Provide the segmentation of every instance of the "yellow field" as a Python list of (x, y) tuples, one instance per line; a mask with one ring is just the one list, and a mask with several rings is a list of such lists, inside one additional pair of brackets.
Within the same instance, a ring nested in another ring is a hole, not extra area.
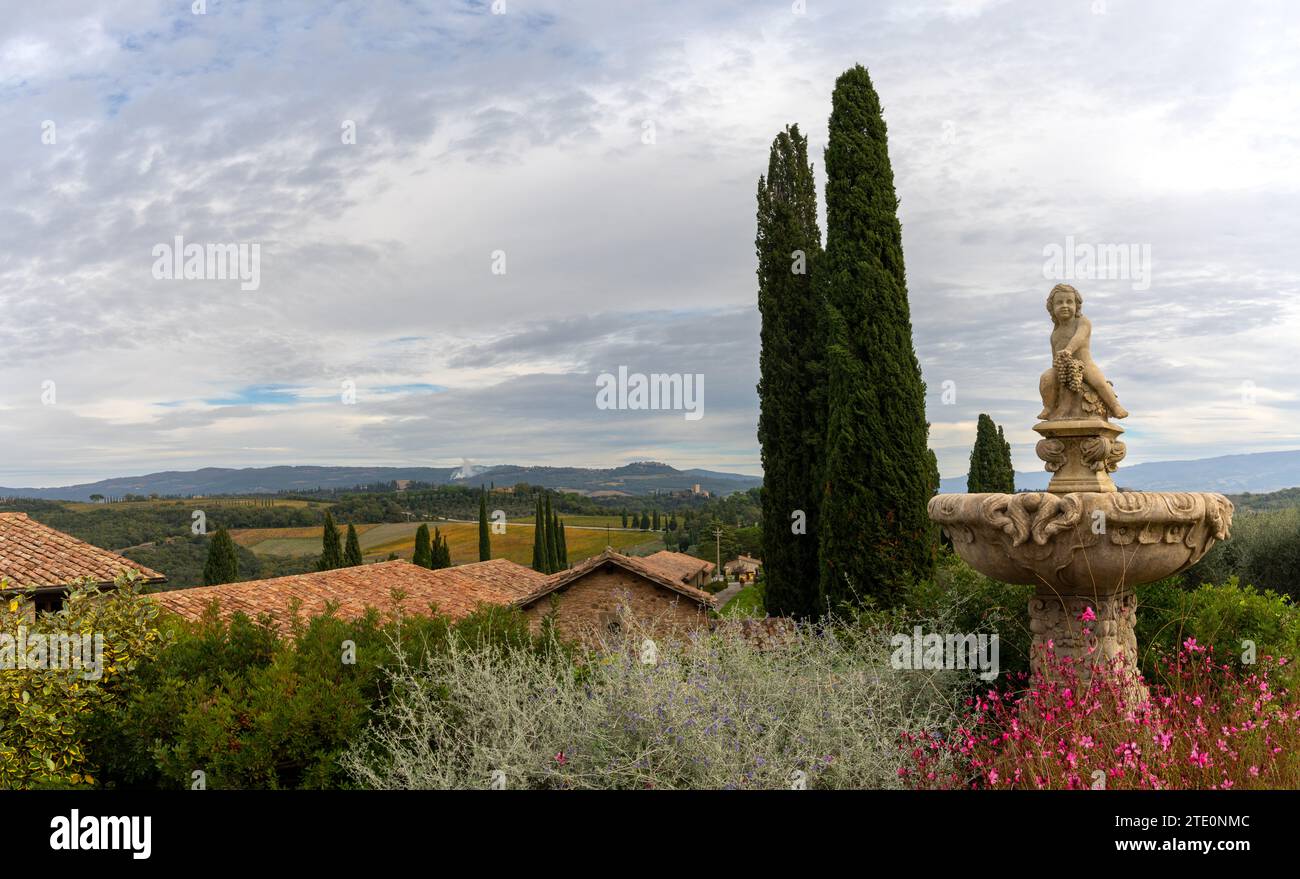
[[(122, 509), (134, 509), (182, 506), (188, 509), (219, 509), (237, 506), (251, 506), (248, 502), (251, 498), (225, 497), (164, 499), (152, 499), (140, 501), (120, 502), (111, 504), (105, 503), (71, 501), (66, 503), (67, 508), (80, 512), (99, 508)], [(323, 508), (331, 505), (330, 501), (310, 502), (304, 500), (276, 498), (272, 500), (271, 506), (285, 508), (305, 508), (312, 502)], [(263, 504), (266, 498), (252, 498)]]
[[(232, 531), (231, 536), (239, 544), (260, 555), (302, 556), (319, 554), (321, 550), (322, 527), (247, 529)], [(664, 548), (656, 533), (640, 532), (579, 527), (565, 524), (565, 536), (570, 564), (603, 552), (607, 544), (622, 552), (638, 547), (643, 551), (653, 551)], [(408, 559), (413, 555), (415, 534), (421, 522), (356, 525), (363, 555), (369, 560), (386, 558), (391, 552)], [(478, 523), (437, 521), (427, 523), (431, 533), (437, 528), (447, 537), (453, 565), (478, 561)], [(532, 561), (533, 525), (513, 523), (508, 525), (506, 534), (492, 534), (492, 556), (527, 565)]]

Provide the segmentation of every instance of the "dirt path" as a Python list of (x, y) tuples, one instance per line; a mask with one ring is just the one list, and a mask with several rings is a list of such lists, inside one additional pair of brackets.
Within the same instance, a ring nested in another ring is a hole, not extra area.
[(738, 582), (732, 584), (715, 594), (716, 602), (715, 607), (720, 610), (748, 584)]

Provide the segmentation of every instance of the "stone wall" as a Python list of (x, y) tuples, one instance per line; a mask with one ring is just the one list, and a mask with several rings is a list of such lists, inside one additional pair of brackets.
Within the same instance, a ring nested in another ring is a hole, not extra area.
[[(646, 580), (632, 573), (609, 564), (590, 573), (552, 594), (559, 601), (555, 627), (562, 639), (590, 641), (593, 633), (605, 631), (618, 620), (618, 608), (623, 605), (635, 616), (651, 625), (658, 632), (684, 632), (694, 628), (708, 628), (708, 610), (692, 599)], [(552, 596), (547, 595), (522, 611), (533, 630), (537, 631), (543, 618), (552, 608)]]

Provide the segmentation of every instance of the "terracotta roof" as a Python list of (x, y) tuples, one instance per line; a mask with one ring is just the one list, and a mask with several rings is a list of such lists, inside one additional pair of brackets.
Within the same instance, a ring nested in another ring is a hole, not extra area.
[(507, 605), (536, 588), (546, 579), (545, 575), (504, 559), (433, 570), (401, 560), (275, 578), (161, 592), (151, 595), (162, 607), (190, 619), (199, 619), (213, 599), (218, 600), (220, 617), (228, 618), (239, 611), (254, 619), (265, 612), (286, 630), (291, 621), (293, 600), (301, 600), (299, 614), (304, 620), (324, 612), (326, 602), (337, 602), (336, 616), (347, 620), (361, 616), (369, 606), (384, 612), (394, 610), (390, 590), (399, 589), (406, 593), (400, 608), (407, 613), (428, 614), (430, 604), (436, 605), (439, 612), (457, 620), (471, 614), (480, 603)]
[(574, 567), (551, 575), (539, 588), (515, 602), (515, 607), (525, 607), (607, 564), (616, 565), (657, 585), (688, 597), (709, 608), (715, 608), (715, 597), (704, 591), (688, 585), (676, 578), (665, 574), (659, 567), (648, 565), (645, 558), (629, 557), (608, 549), (603, 554), (593, 557)]
[(7, 589), (40, 589), (64, 587), (76, 580), (88, 578), (99, 584), (111, 583), (120, 572), (132, 568), (149, 582), (165, 581), (164, 575), (110, 551), (97, 547), (30, 519), (25, 512), (0, 513), (0, 579), (8, 580)]
[(685, 581), (697, 575), (702, 569), (706, 574), (712, 572), (715, 567), (713, 563), (684, 553), (674, 552), (664, 550), (639, 559), (647, 566), (670, 578)]

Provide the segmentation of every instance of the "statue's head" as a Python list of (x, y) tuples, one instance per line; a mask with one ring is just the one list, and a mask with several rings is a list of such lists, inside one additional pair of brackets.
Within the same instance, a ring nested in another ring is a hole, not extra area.
[(1055, 324), (1081, 315), (1083, 302), (1081, 294), (1073, 286), (1061, 283), (1052, 288), (1046, 301), (1046, 307)]

